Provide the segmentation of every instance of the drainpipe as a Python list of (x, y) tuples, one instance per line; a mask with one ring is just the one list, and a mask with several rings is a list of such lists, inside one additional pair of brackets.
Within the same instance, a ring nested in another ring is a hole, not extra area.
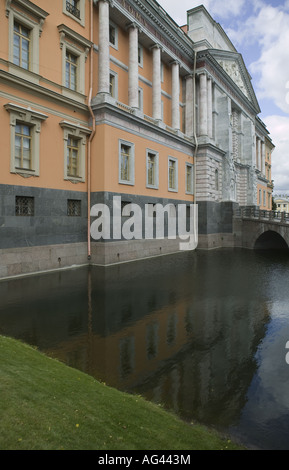
[(88, 145), (87, 166), (87, 193), (88, 215), (87, 237), (88, 247), (88, 260), (92, 259), (91, 258), (91, 248), (90, 225), (91, 219), (90, 215), (91, 197), (91, 144), (95, 134), (95, 117), (92, 110), (91, 105), (92, 94), (93, 88), (93, 58), (94, 50), (93, 46), (94, 42), (93, 31), (93, 0), (90, 0), (90, 40), (92, 44), (90, 50), (90, 70), (89, 87), (88, 106), (89, 110), (92, 120), (92, 125), (93, 127), (92, 132), (89, 137)]

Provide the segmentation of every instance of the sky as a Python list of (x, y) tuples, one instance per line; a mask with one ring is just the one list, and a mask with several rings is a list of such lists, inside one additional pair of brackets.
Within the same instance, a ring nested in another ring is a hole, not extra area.
[(275, 147), (272, 157), (272, 178), (274, 182), (274, 194), (289, 194), (289, 0), (179, 0), (156, 0), (180, 27), (187, 23), (187, 10), (203, 4), (215, 21), (219, 23), (227, 34), (237, 50), (242, 55), (248, 70), (252, 78), (252, 82), (261, 110), (260, 117), (267, 127)]

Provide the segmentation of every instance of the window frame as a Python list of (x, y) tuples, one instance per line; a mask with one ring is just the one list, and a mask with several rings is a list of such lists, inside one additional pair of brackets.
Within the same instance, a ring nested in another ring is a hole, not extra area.
[[(119, 184), (131, 185), (132, 187), (135, 183), (135, 146), (133, 143), (120, 139), (119, 142)], [(129, 179), (127, 180), (122, 178), (122, 146), (126, 146), (130, 149), (129, 158)]]
[[(91, 133), (91, 129), (82, 126), (66, 121), (61, 121), (59, 126), (63, 129), (64, 151), (64, 180), (66, 180), (75, 183), (80, 183), (85, 182), (86, 172), (86, 142), (87, 138)], [(68, 142), (71, 137), (77, 141), (78, 141), (78, 175), (73, 175), (69, 174), (67, 162)]]
[[(46, 115), (30, 108), (25, 108), (8, 102), (4, 107), (10, 114), (10, 172), (24, 176), (39, 176), (40, 160), (40, 138), (42, 123), (49, 117)], [(16, 136), (16, 126), (20, 124), (29, 126), (31, 133), (31, 169), (21, 168), (16, 167), (16, 154), (15, 150)]]
[[(185, 165), (186, 173), (186, 179), (185, 184), (186, 190), (186, 194), (193, 195), (194, 193), (194, 165), (190, 163), (186, 162), (186, 167)], [(190, 177), (190, 189), (188, 189), (188, 173), (187, 169), (190, 168), (191, 172)]]
[[(118, 75), (116, 71), (110, 70), (109, 76), (110, 82), (110, 93), (111, 97), (115, 99), (116, 101), (118, 98)], [(113, 77), (113, 82), (111, 85), (111, 77)]]
[(85, 24), (85, 0), (78, 0), (78, 9), (80, 13), (80, 18), (79, 18), (75, 15), (67, 10), (67, 5), (68, 1), (67, 0), (63, 0), (63, 14), (64, 14), (75, 21), (82, 25), (84, 28)]
[[(118, 50), (118, 28), (116, 24), (112, 21), (109, 21), (109, 46), (113, 47), (114, 49)], [(111, 42), (110, 39), (110, 31), (111, 27), (114, 30), (115, 34), (115, 38), (114, 42)]]
[[(146, 187), (152, 189), (159, 189), (159, 153), (155, 151), (150, 149), (146, 149)], [(154, 184), (149, 183), (149, 161), (150, 155), (154, 156), (155, 160), (154, 171), (154, 180), (155, 180)]]
[[(50, 14), (48, 13), (33, 3), (27, 0), (13, 0), (13, 2), (9, 1), (6, 1), (6, 17), (8, 18), (9, 38), (9, 72), (14, 74), (19, 77), (28, 80), (33, 83), (38, 84), (39, 82), (39, 43), (46, 17)], [(14, 63), (14, 25), (16, 22), (30, 31), (29, 65), (28, 69)]]
[[(77, 99), (78, 94), (85, 96), (85, 66), (89, 52), (92, 43), (88, 40), (76, 32), (72, 30), (65, 25), (62, 24), (58, 26), (58, 30), (60, 34), (60, 48), (62, 51), (62, 79), (63, 93), (64, 95), (73, 99)], [(67, 53), (71, 54), (77, 58), (77, 83), (76, 90), (71, 89), (66, 86), (66, 73)]]
[[(178, 192), (178, 159), (174, 157), (170, 156), (168, 158), (168, 191), (173, 192)], [(174, 162), (175, 179), (174, 184), (175, 182), (174, 187), (170, 186), (170, 162)]]

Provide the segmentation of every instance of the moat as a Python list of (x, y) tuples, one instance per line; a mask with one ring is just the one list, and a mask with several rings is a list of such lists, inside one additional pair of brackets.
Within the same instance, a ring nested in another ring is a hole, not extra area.
[(286, 346), (289, 339), (289, 308), (288, 304), (289, 252), (229, 250), (199, 251), (168, 256), (104, 268), (88, 267), (68, 270), (0, 282), (0, 334), (20, 339), (75, 368), (79, 369), (118, 389), (140, 394), (174, 412), (187, 421), (198, 421), (226, 432), (253, 448), (289, 450), (289, 366)]

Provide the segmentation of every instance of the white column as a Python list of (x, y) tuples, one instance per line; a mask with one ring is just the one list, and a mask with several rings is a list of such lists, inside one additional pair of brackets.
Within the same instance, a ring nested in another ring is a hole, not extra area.
[(259, 137), (256, 138), (257, 152), (257, 169), (261, 171), (261, 141)]
[(105, 0), (99, 0), (99, 51), (98, 58), (99, 56), (98, 73), (98, 93), (109, 93), (110, 89), (109, 84), (109, 65), (110, 61), (109, 40), (109, 1)]
[(159, 45), (155, 45), (152, 49), (153, 53), (153, 76), (152, 85), (153, 91), (152, 89), (153, 95), (153, 118), (157, 120), (162, 120), (161, 99), (161, 49)]
[(265, 143), (263, 142), (261, 142), (261, 163), (262, 161), (261, 167), (261, 171), (264, 176), (266, 176), (265, 159)]
[(210, 78), (208, 78), (207, 83), (207, 99), (208, 103), (207, 107), (208, 117), (208, 134), (209, 138), (212, 138), (213, 136), (213, 118), (212, 99), (212, 79)]
[(189, 136), (193, 136), (194, 132), (194, 89), (193, 76), (189, 74), (186, 78), (186, 98), (185, 119), (185, 133)]
[(179, 100), (180, 93), (180, 89), (179, 68), (179, 63), (175, 61), (172, 65), (172, 128), (179, 130), (180, 128), (180, 98)]
[(208, 135), (208, 106), (207, 79), (207, 75), (204, 73), (200, 75), (200, 92), (199, 113), (199, 135), (204, 136)]
[(133, 108), (139, 108), (138, 97), (138, 29), (136, 25), (133, 24), (129, 26), (129, 83), (128, 90), (129, 102), (129, 106)]

